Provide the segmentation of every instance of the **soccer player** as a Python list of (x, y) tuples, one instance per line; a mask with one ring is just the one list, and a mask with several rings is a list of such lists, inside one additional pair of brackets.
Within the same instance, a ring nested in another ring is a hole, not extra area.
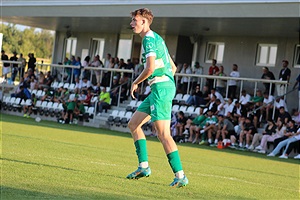
[(136, 78), (131, 87), (131, 95), (134, 99), (134, 91), (138, 88), (138, 84), (147, 79), (151, 88), (151, 93), (138, 108), (130, 120), (128, 125), (133, 137), (139, 164), (138, 169), (127, 176), (128, 179), (138, 179), (144, 177), (148, 177), (151, 173), (150, 167), (148, 165), (148, 157), (147, 152), (146, 139), (141, 127), (145, 123), (151, 119), (156, 127), (158, 137), (162, 144), (168, 159), (170, 165), (175, 175), (174, 181), (169, 185), (175, 187), (181, 187), (188, 184), (188, 180), (183, 171), (180, 158), (176, 144), (172, 138), (170, 132), (170, 125), (172, 101), (175, 95), (175, 85), (174, 76), (176, 69), (176, 67), (169, 54), (164, 41), (159, 35), (151, 30), (150, 26), (153, 20), (153, 16), (152, 11), (146, 8), (142, 8), (131, 12), (132, 19), (130, 25), (134, 33), (139, 34), (142, 39), (142, 61), (145, 67), (140, 75)]

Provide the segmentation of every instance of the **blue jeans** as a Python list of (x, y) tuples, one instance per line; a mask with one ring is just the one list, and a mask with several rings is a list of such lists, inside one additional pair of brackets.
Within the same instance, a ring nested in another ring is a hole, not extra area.
[(186, 102), (188, 105), (199, 106), (201, 101), (201, 98), (199, 96), (193, 95), (189, 97)]
[(285, 155), (289, 145), (294, 142), (298, 140), (294, 137), (290, 137), (292, 138), (289, 138), (280, 142), (277, 146), (271, 153), (275, 155), (277, 155), (284, 146), (286, 146), (285, 151), (284, 149), (283, 155)]

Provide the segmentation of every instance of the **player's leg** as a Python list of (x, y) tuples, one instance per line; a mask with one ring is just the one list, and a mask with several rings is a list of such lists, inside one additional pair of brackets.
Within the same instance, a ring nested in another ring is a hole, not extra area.
[(150, 111), (149, 102), (147, 98), (145, 100), (134, 114), (128, 124), (128, 126), (131, 132), (136, 150), (136, 153), (138, 157), (139, 166), (138, 169), (127, 176), (128, 179), (138, 179), (142, 177), (148, 177), (151, 173), (151, 171), (148, 165), (148, 158), (146, 140), (144, 133), (141, 127), (145, 123), (150, 120), (150, 114), (149, 116)]
[(174, 173), (176, 177), (172, 183), (169, 185), (175, 187), (180, 187), (184, 186), (188, 184), (188, 180), (184, 174), (179, 154), (176, 143), (175, 142), (171, 136), (169, 127), (170, 125), (170, 120), (158, 120), (154, 122), (157, 129), (157, 131), (158, 137), (162, 144), (173, 172)]

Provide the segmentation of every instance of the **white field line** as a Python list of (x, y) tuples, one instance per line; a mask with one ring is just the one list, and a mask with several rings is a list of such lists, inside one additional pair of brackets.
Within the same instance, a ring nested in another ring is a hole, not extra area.
[[(224, 179), (228, 180), (233, 181), (241, 182), (254, 185), (258, 185), (264, 187), (268, 187), (281, 190), (284, 190), (296, 192), (300, 192), (300, 187), (299, 190), (296, 190), (288, 188), (278, 187), (265, 184), (254, 182), (249, 181), (236, 178), (232, 177), (221, 176), (217, 175), (209, 174), (203, 174), (197, 173), (195, 174), (194, 175), (206, 177), (210, 177), (218, 179)], [(192, 173), (187, 173), (190, 174), (192, 175)]]

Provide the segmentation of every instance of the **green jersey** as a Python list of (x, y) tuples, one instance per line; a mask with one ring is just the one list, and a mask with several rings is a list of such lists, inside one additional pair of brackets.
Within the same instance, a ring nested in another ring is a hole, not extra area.
[(142, 61), (145, 65), (146, 59), (151, 56), (155, 56), (155, 69), (148, 79), (150, 85), (160, 82), (168, 82), (170, 81), (174, 83), (174, 79), (170, 62), (170, 58), (168, 50), (164, 41), (158, 34), (152, 31), (149, 31), (145, 36), (143, 39), (142, 44)]

